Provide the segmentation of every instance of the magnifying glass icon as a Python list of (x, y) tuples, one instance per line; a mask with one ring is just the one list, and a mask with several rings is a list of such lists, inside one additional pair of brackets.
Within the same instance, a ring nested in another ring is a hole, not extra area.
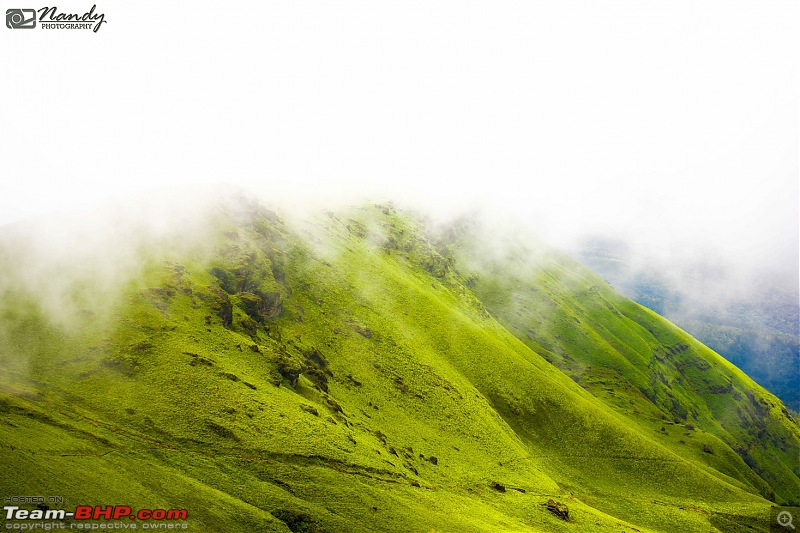
[(777, 514), (777, 520), (778, 524), (785, 528), (788, 527), (794, 530), (795, 528), (793, 524), (792, 525), (793, 518), (790, 512), (786, 511), (783, 511)]

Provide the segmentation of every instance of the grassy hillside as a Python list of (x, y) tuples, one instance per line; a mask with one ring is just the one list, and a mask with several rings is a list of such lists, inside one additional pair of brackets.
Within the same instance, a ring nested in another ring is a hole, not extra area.
[[(745, 298), (720, 299), (716, 294), (696, 294), (667, 280), (664, 272), (657, 266), (636, 270), (631, 264), (629, 252), (622, 243), (600, 239), (590, 240), (576, 253), (579, 260), (611, 283), (616, 290), (667, 318), (744, 371), (757, 382), (775, 394), (792, 410), (800, 413), (800, 358), (797, 290), (780, 290), (770, 286), (769, 278), (762, 280), (763, 287), (749, 287), (754, 294)], [(696, 286), (719, 284), (725, 273), (723, 269), (700, 264), (691, 268)]]
[[(218, 209), (200, 246), (156, 246), (113, 300), (91, 297), (91, 284), (75, 289), (76, 316), (66, 322), (21, 282), (6, 283), (0, 307), (0, 411), (3, 469), (0, 482), (4, 494), (62, 494), (79, 503), (189, 509), (189, 521), (194, 531), (516, 531), (735, 531), (738, 526), (766, 524), (772, 500), (797, 500), (799, 430), (775, 399), (726, 362), (659, 317), (620, 297), (593, 275), (556, 254), (488, 258), (478, 239), (460, 231), (434, 240), (421, 222), (386, 205), (324, 216), (310, 225), (292, 225), (257, 204), (247, 203)], [(569, 521), (560, 518), (548, 499), (568, 507)], [(21, 280), (22, 273), (7, 267), (6, 280)]]
[[(651, 311), (620, 296), (606, 282), (567, 257), (534, 240), (511, 239), (499, 250), (495, 237), (462, 228), (440, 238), (475, 293), (498, 320), (526, 344), (562, 370), (590, 392), (643, 429), (658, 432), (663, 442), (682, 455), (688, 454), (757, 488), (767, 498), (796, 503), (800, 494), (800, 442), (797, 438), (797, 422), (779, 399), (757, 385), (733, 365)], [(720, 439), (723, 450), (709, 441)], [(726, 454), (724, 462), (715, 456)]]

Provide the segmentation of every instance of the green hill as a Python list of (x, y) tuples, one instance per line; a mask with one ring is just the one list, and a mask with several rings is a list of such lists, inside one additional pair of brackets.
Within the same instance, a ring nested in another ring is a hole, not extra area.
[(800, 383), (799, 310), (796, 283), (794, 289), (779, 286), (767, 275), (761, 276), (760, 282), (749, 288), (753, 293), (749, 296), (720, 298), (719, 287), (726, 274), (725, 269), (718, 265), (700, 263), (681, 266), (692, 273), (693, 285), (700, 287), (710, 286), (715, 289), (702, 294), (695, 294), (678, 282), (670, 282), (663, 267), (654, 262), (646, 267), (634, 267), (630, 251), (623, 242), (607, 239), (595, 238), (586, 240), (576, 252), (578, 260), (608, 281), (613, 287), (624, 295), (667, 318), (744, 371), (758, 383), (779, 397), (785, 405), (796, 412), (800, 412)]
[[(543, 245), (500, 247), (466, 224), (434, 232), (416, 217), (383, 205), (322, 216), (311, 224), (293, 224), (257, 204), (245, 202), (218, 208), (203, 239), (173, 238), (147, 246), (143, 261), (112, 300), (86, 280), (72, 286), (70, 305), (78, 311), (54, 319), (54, 304), (24, 282), (19, 244), (6, 244), (0, 337), (0, 448), (4, 464), (0, 482), (4, 494), (63, 494), (75, 503), (189, 510), (188, 522), (193, 531), (357, 532), (362, 531), (730, 531), (766, 525), (772, 504), (800, 501), (800, 429), (780, 402), (724, 360), (663, 319), (620, 296), (592, 273)], [(569, 520), (557, 515), (568, 506)]]

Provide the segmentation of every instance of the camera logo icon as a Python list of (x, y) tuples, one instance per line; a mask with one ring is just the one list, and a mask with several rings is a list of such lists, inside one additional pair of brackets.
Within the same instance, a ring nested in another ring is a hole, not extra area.
[(8, 9), (6, 12), (6, 26), (10, 29), (28, 29), (35, 28), (36, 24), (36, 11), (33, 9)]

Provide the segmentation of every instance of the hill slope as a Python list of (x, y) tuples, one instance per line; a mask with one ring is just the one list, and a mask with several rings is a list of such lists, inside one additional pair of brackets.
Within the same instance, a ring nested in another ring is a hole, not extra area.
[[(800, 443), (800, 431), (773, 396), (663, 319), (619, 297), (597, 277), (549, 251), (558, 274), (524, 256), (493, 262), (491, 276), (473, 253), (482, 254), (479, 240), (459, 231), (434, 240), (419, 221), (386, 206), (324, 216), (311, 226), (296, 227), (254, 203), (219, 208), (203, 245), (155, 247), (112, 304), (75, 289), (79, 318), (63, 325), (21, 283), (6, 283), (1, 308), (2, 423), (0, 443), (6, 467), (0, 477), (5, 494), (60, 493), (85, 503), (189, 509), (192, 528), (201, 531), (376, 531), (678, 531), (734, 530), (743, 524), (765, 524), (772, 498), (791, 501), (797, 494), (798, 474), (789, 464)], [(570, 522), (562, 520), (545, 505), (551, 498), (569, 506)], [(5, 279), (21, 279), (10, 261)], [(689, 436), (679, 443), (678, 422)], [(544, 305), (558, 312), (537, 312)]]
[(682, 265), (691, 275), (693, 291), (675, 281), (670, 281), (663, 269), (655, 264), (634, 268), (630, 252), (624, 243), (606, 239), (589, 239), (576, 252), (578, 260), (600, 275), (622, 294), (667, 318), (746, 372), (749, 376), (780, 398), (791, 409), (800, 413), (800, 333), (798, 329), (800, 308), (797, 297), (796, 279), (794, 288), (779, 287), (767, 276), (756, 286), (747, 286), (752, 293), (747, 296), (732, 296), (719, 289), (727, 284), (725, 269), (715, 264)]
[[(494, 237), (464, 229), (442, 236), (443, 243), (474, 292), (503, 325), (516, 336), (610, 406), (646, 430), (659, 429), (662, 439), (682, 455), (688, 453), (719, 468), (724, 466), (708, 453), (695, 453), (703, 447), (697, 438), (720, 438), (729, 452), (735, 452), (750, 468), (728, 458), (724, 463), (750, 477), (757, 472), (784, 501), (797, 502), (800, 448), (794, 435), (796, 422), (780, 400), (757, 385), (733, 365), (651, 311), (620, 296), (599, 277), (562, 254), (534, 240), (508, 242), (499, 256)], [(772, 500), (776, 495), (757, 480), (753, 481)], [(709, 436), (696, 431), (705, 430)]]

